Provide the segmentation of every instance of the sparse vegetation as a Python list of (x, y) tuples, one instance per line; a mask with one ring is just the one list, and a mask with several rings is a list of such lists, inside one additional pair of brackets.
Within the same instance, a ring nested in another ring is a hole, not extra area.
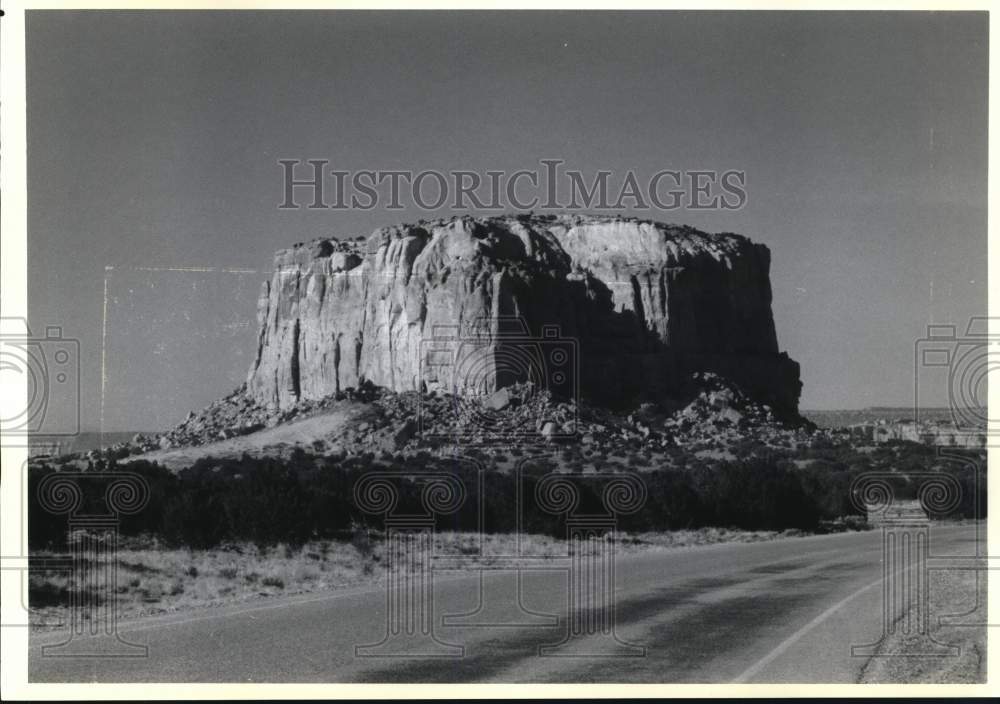
[[(634, 531), (693, 529), (712, 526), (752, 530), (815, 529), (822, 523), (858, 513), (848, 497), (852, 479), (870, 469), (897, 472), (901, 499), (913, 489), (905, 479), (908, 472), (943, 471), (954, 475), (963, 491), (953, 517), (982, 518), (986, 515), (985, 466), (943, 457), (932, 447), (900, 441), (866, 451), (842, 445), (790, 451), (751, 452), (741, 459), (698, 457), (676, 452), (650, 460), (641, 453), (595, 461), (574, 453), (523, 461), (519, 488), (517, 472), (493, 470), (480, 474), (478, 464), (423, 455), (405, 458), (400, 454), (376, 460), (374, 454), (317, 456), (299, 450), (287, 459), (255, 458), (203, 460), (176, 475), (152, 463), (137, 461), (127, 467), (145, 478), (152, 492), (147, 507), (137, 515), (122, 516), (121, 531), (124, 536), (150, 536), (171, 547), (208, 548), (245, 541), (265, 548), (282, 542), (290, 550), (317, 539), (359, 540), (359, 532), (382, 528), (382, 517), (365, 513), (354, 502), (353, 488), (360, 476), (372, 470), (402, 472), (399, 511), (421, 511), (421, 484), (411, 477), (426, 472), (445, 472), (463, 482), (467, 500), (454, 514), (438, 515), (438, 530), (477, 531), (480, 525), (477, 513), (481, 491), (488, 497), (482, 524), (488, 533), (507, 533), (517, 529), (517, 494), (530, 498), (521, 506), (523, 525), (529, 532), (557, 537), (564, 535), (565, 517), (546, 512), (531, 499), (540, 476), (556, 469), (576, 476), (582, 510), (601, 510), (599, 481), (587, 481), (590, 474), (627, 469), (639, 472), (646, 485), (647, 501), (636, 514), (621, 517), (622, 528)], [(66, 541), (66, 517), (49, 514), (37, 503), (37, 483), (54, 468), (42, 465), (31, 469), (29, 477), (29, 536), (32, 549), (63, 549)], [(956, 457), (983, 458), (980, 451), (956, 451)]]
[[(386, 545), (382, 531), (357, 531), (353, 539), (313, 541), (294, 549), (282, 543), (265, 549), (249, 543), (230, 544), (210, 549), (169, 548), (153, 538), (126, 539), (119, 551), (116, 604), (122, 619), (234, 603), (286, 594), (310, 593), (378, 583), (385, 577)], [(622, 554), (648, 550), (679, 548), (724, 542), (753, 542), (797, 535), (799, 531), (742, 531), (714, 528), (663, 533), (620, 533), (617, 544)], [(461, 558), (458, 566), (490, 565), (502, 556), (516, 555), (518, 540), (513, 533), (492, 534), (483, 537), (463, 532), (443, 532), (435, 535), (435, 554)], [(32, 622), (37, 625), (64, 623), (70, 596), (70, 578), (66, 572), (37, 570), (30, 574)], [(532, 558), (565, 556), (566, 542), (549, 536), (524, 535), (519, 542), (524, 555)], [(96, 583), (81, 586), (99, 599), (102, 595)], [(36, 557), (52, 556), (50, 551), (38, 551)]]
[[(951, 450), (953, 457), (942, 457), (935, 448), (901, 441), (870, 448), (826, 442), (790, 451), (749, 443), (739, 448), (738, 457), (695, 453), (676, 447), (654, 452), (639, 444), (633, 454), (593, 447), (591, 452), (562, 451), (530, 459), (518, 447), (510, 450), (511, 459), (480, 455), (481, 464), (437, 457), (426, 451), (407, 456), (402, 454), (318, 455), (299, 449), (286, 458), (203, 459), (178, 473), (139, 459), (126, 468), (144, 477), (150, 489), (150, 503), (139, 513), (122, 517), (116, 601), (124, 616), (367, 584), (382, 578), (386, 558), (382, 516), (366, 514), (355, 503), (353, 489), (359, 478), (371, 471), (400, 472), (398, 512), (420, 512), (422, 485), (411, 478), (429, 472), (446, 473), (463, 481), (466, 502), (453, 514), (437, 516), (437, 553), (461, 556), (469, 566), (514, 553), (519, 491), (523, 498), (521, 521), (524, 555), (565, 555), (566, 517), (546, 512), (533, 500), (538, 480), (553, 470), (567, 472), (579, 490), (579, 513), (602, 512), (600, 472), (635, 471), (644, 481), (647, 501), (637, 513), (619, 517), (620, 547), (628, 551), (866, 528), (849, 498), (852, 480), (865, 471), (895, 472), (898, 496), (908, 498), (913, 489), (908, 472), (944, 471), (954, 475), (963, 490), (953, 518), (986, 517), (985, 464), (982, 451)], [(33, 557), (60, 554), (67, 550), (66, 516), (48, 514), (38, 503), (38, 482), (58, 468), (42, 464), (29, 468), (29, 538)], [(71, 588), (91, 589), (93, 585), (70, 585), (67, 573), (32, 571), (30, 596), (33, 613), (64, 618)], [(94, 471), (119, 469), (112, 458), (90, 465)], [(479, 497), (486, 497), (480, 537)]]

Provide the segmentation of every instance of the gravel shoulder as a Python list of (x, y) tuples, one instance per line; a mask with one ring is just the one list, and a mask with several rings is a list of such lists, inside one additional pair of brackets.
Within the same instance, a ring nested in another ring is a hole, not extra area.
[(944, 569), (930, 571), (929, 612), (929, 635), (935, 642), (956, 647), (954, 654), (934, 657), (913, 655), (921, 650), (926, 642), (911, 627), (909, 635), (903, 632), (906, 620), (916, 624), (916, 608), (897, 619), (895, 632), (883, 641), (875, 656), (869, 661), (862, 672), (860, 683), (986, 683), (986, 597), (987, 571), (983, 569)]

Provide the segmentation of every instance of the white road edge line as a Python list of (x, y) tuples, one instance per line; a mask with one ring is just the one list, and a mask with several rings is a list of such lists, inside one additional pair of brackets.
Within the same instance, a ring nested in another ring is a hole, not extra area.
[[(732, 683), (745, 683), (772, 662), (806, 634), (854, 599), (873, 588), (882, 584), (885, 576), (859, 589), (827, 609), (779, 644), (767, 655), (734, 679)], [(896, 570), (893, 574), (912, 569), (912, 567), (904, 566)]]
[(783, 641), (764, 657), (746, 670), (732, 681), (734, 683), (746, 683), (757, 674), (786, 651), (811, 630), (820, 624), (858, 596), (882, 584), (884, 580), (881, 578), (857, 590), (821, 613)]

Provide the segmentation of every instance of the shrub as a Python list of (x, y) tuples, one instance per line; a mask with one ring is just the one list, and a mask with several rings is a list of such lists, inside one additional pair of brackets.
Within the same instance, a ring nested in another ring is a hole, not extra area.
[[(726, 462), (707, 461), (675, 447), (667, 451), (670, 460), (640, 474), (647, 487), (647, 502), (635, 515), (621, 517), (621, 528), (634, 531), (718, 526), (751, 529), (815, 528), (819, 523), (858, 513), (849, 498), (850, 483), (862, 472), (899, 470), (900, 490), (908, 487), (906, 471), (943, 471), (957, 479), (962, 491), (955, 517), (986, 518), (986, 472), (983, 452), (952, 450), (946, 458), (935, 449), (910, 442), (884, 445), (869, 454), (843, 445), (816, 447), (794, 453), (775, 451)], [(301, 452), (286, 460), (270, 458), (206, 459), (176, 474), (146, 460), (130, 463), (126, 470), (141, 475), (149, 485), (150, 497), (143, 511), (120, 518), (122, 536), (148, 535), (169, 545), (199, 548), (254, 543), (261, 547), (281, 545), (289, 556), (316, 539), (350, 540), (362, 556), (373, 561), (376, 555), (367, 531), (383, 529), (383, 517), (364, 513), (354, 503), (353, 488), (364, 473), (388, 468), (372, 455), (313, 457)], [(522, 466), (522, 486), (517, 487), (518, 472), (479, 471), (473, 463), (436, 458), (426, 453), (407, 459), (406, 472), (446, 472), (465, 484), (465, 502), (456, 512), (436, 518), (439, 530), (473, 531), (508, 532), (518, 530), (564, 537), (567, 517), (543, 511), (534, 500), (537, 481), (560, 465), (548, 458), (533, 458)], [(44, 464), (28, 467), (28, 520), (30, 549), (66, 549), (67, 517), (49, 513), (38, 503), (38, 484), (56, 469)], [(580, 489), (579, 513), (602, 512), (600, 481), (589, 481), (579, 454), (573, 453), (567, 465)], [(422, 483), (406, 479), (399, 482), (399, 513), (422, 513)], [(104, 487), (96, 485), (85, 498), (84, 512), (103, 512)], [(624, 469), (619, 461), (591, 461), (602, 472)], [(644, 455), (631, 454), (627, 461), (636, 468), (652, 464)], [(792, 460), (811, 459), (811, 465), (798, 468)], [(484, 491), (484, 515), (479, 517), (480, 491)], [(187, 574), (194, 577), (198, 569), (191, 565)]]

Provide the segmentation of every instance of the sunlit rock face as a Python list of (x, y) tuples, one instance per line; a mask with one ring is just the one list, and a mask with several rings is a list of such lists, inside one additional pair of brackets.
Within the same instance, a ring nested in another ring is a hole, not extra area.
[(779, 351), (771, 309), (769, 248), (736, 234), (708, 234), (686, 227), (619, 218), (520, 215), (489, 218), (466, 217), (378, 229), (366, 239), (323, 239), (277, 252), (272, 278), (263, 284), (258, 307), (259, 334), (255, 360), (249, 372), (247, 391), (258, 402), (286, 409), (301, 400), (322, 398), (366, 380), (396, 391), (420, 390), (480, 394), (526, 378), (563, 393), (614, 406), (667, 398), (695, 371), (711, 371), (729, 378), (780, 413), (795, 415), (801, 387), (798, 364)]

